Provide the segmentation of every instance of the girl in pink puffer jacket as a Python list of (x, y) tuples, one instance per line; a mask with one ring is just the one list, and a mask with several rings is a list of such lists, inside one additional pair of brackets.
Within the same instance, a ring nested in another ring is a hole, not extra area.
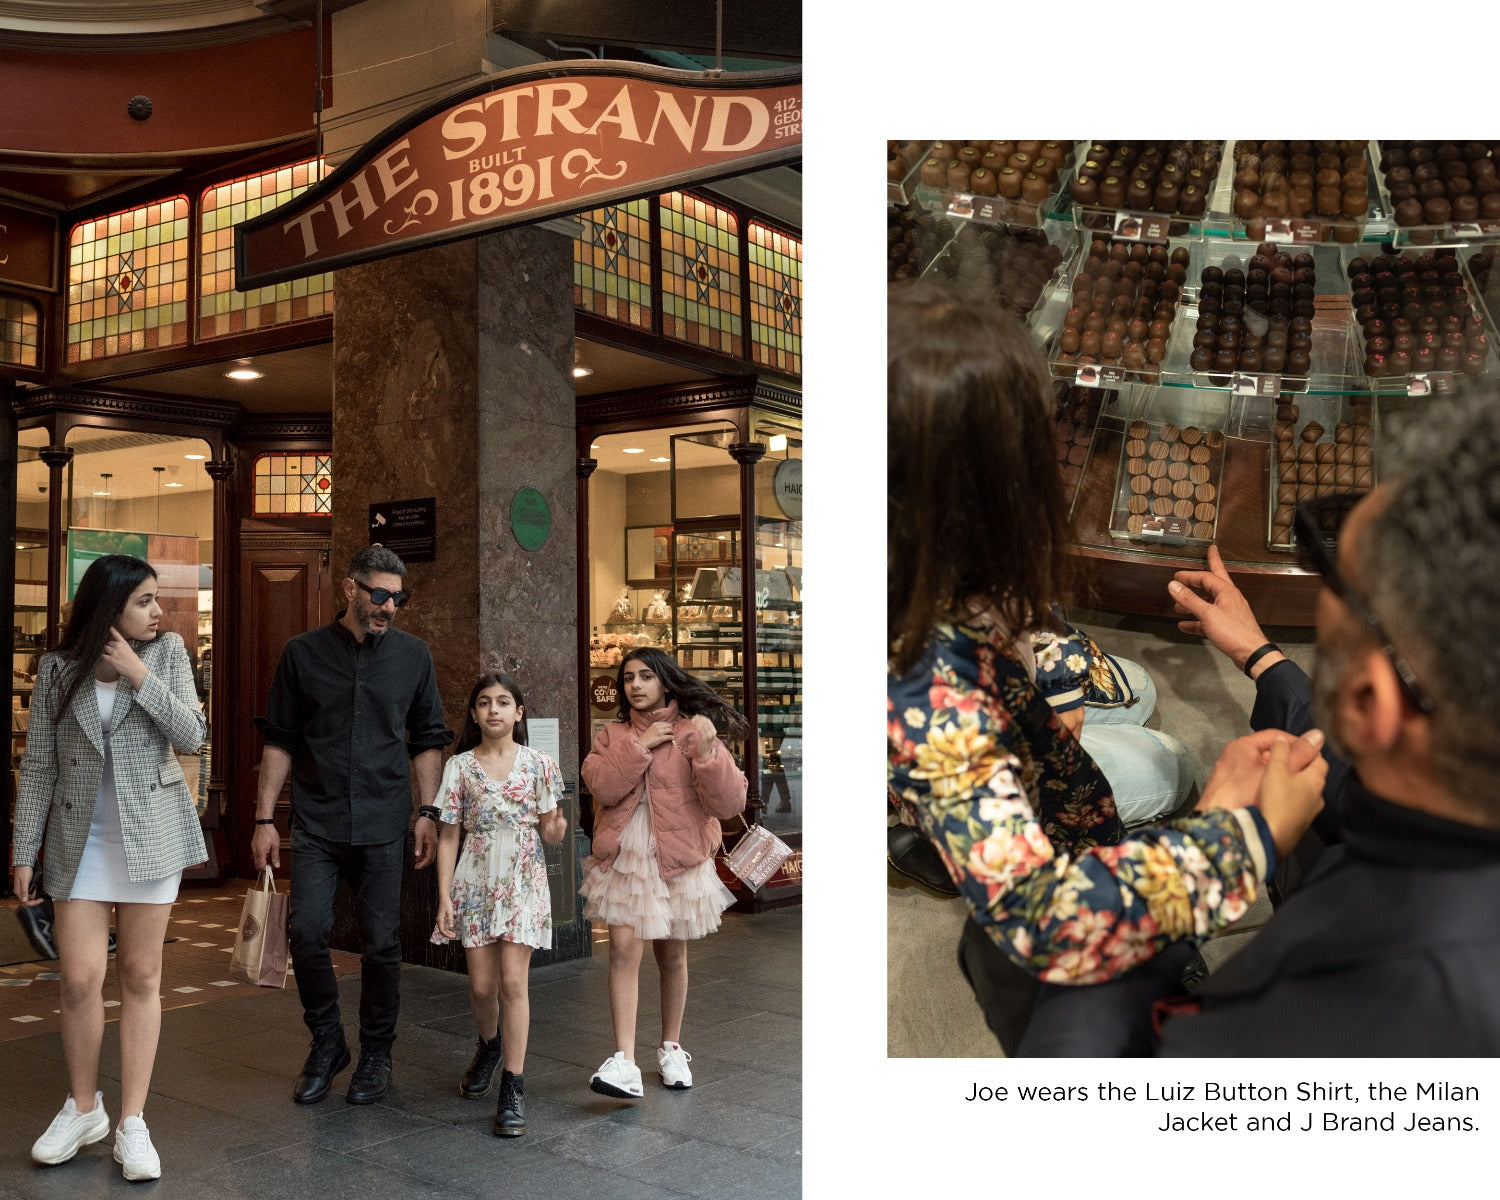
[(742, 738), (750, 732), (745, 719), (707, 685), (685, 673), (669, 655), (653, 648), (640, 648), (625, 657), (619, 667), (620, 720), (601, 730), (580, 770), (596, 804), (592, 854), (580, 893), (586, 898), (585, 917), (609, 927), (611, 1015), (618, 1049), (590, 1079), (592, 1091), (624, 1099), (643, 1095), (640, 1071), (633, 1058), (643, 940), (652, 940), (660, 974), (663, 1040), (656, 1054), (663, 1086), (684, 1090), (693, 1084), (688, 1055), (679, 1042), (688, 984), (686, 942), (714, 932), (734, 898), (715, 873), (714, 856), (721, 843), (720, 822), (745, 810), (746, 781), (710, 718), (717, 717), (731, 735)]

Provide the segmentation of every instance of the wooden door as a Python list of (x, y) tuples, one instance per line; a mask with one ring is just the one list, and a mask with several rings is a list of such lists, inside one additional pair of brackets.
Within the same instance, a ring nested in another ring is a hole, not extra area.
[[(333, 590), (326, 540), (315, 542), (311, 544), (262, 548), (246, 545), (242, 550), (240, 575), (243, 603), (240, 614), (239, 678), (234, 689), (235, 701), (232, 790), (229, 826), (231, 840), (230, 857), (237, 875), (253, 876), (250, 848), (255, 810), (261, 742), (253, 717), (265, 714), (269, 689), (283, 648), (290, 638), (333, 619)], [(285, 851), (289, 817), (289, 792), (284, 790), (275, 814)], [(289, 866), (289, 858), (283, 853), (283, 870)]]

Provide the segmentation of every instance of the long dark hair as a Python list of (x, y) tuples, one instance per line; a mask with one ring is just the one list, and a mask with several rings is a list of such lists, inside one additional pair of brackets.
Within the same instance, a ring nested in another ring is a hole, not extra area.
[(620, 702), (619, 720), (629, 722), (631, 710), (626, 694), (623, 676), (626, 664), (634, 660), (642, 663), (664, 682), (667, 701), (677, 701), (679, 714), (687, 716), (704, 715), (723, 731), (734, 737), (743, 739), (749, 735), (750, 726), (744, 717), (708, 685), (685, 672), (670, 655), (653, 647), (641, 647), (630, 651), (622, 660), (617, 671), (617, 686)]
[[(498, 685), (505, 689), (512, 697), (518, 709), (524, 709), (524, 700), (520, 688), (510, 676), (500, 672), (490, 672), (481, 676), (472, 689), (465, 711), (465, 722), (455, 745), (455, 754), (472, 749), (482, 741), (482, 734), (473, 716), (473, 710), (481, 693), (490, 687)], [(513, 729), (513, 741), (522, 745), (527, 743), (525, 719), (523, 714)]]
[(1045, 623), (1049, 606), (1065, 598), (1069, 528), (1064, 491), (1056, 458), (1051, 383), (1043, 354), (1031, 332), (1012, 315), (991, 306), (965, 303), (951, 288), (922, 284), (891, 290), (888, 303), (888, 637), (894, 670), (903, 674), (921, 654), (934, 626), (966, 602), (990, 603), (1013, 634)]
[(148, 578), (156, 579), (156, 571), (143, 559), (123, 554), (109, 554), (96, 559), (86, 570), (72, 603), (71, 615), (61, 640), (54, 652), (63, 662), (66, 681), (62, 686), (61, 698), (54, 711), (54, 720), (60, 720), (67, 712), (84, 680), (88, 677), (110, 639), (110, 632), (133, 592)]

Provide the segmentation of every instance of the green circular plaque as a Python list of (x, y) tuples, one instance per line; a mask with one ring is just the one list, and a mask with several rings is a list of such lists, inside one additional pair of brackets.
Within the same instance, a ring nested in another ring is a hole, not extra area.
[(516, 492), (511, 505), (511, 525), (514, 536), (521, 547), (528, 551), (537, 551), (545, 543), (550, 533), (551, 517), (549, 505), (541, 492), (531, 487), (523, 487)]

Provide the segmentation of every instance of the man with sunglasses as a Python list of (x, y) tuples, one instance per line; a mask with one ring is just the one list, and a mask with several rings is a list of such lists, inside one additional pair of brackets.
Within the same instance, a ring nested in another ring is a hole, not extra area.
[(1300, 732), (1317, 722), (1331, 751), (1323, 829), (1342, 843), (1324, 851), (1309, 877), (1253, 941), (1201, 987), (1188, 1012), (1162, 1021), (1160, 1052), (1173, 1055), (1482, 1056), (1500, 1054), (1500, 799), (1500, 654), (1493, 636), (1500, 605), (1500, 406), (1493, 390), (1431, 402), (1383, 447), (1381, 484), (1365, 496), (1325, 496), (1299, 505), (1294, 524), (1300, 563), (1322, 579), (1316, 608), (1317, 662), (1311, 681), (1270, 643), (1214, 550), (1206, 572), (1180, 572), (1168, 590), (1185, 618), (1182, 629), (1203, 634), (1256, 681), (1257, 696), (1251, 724)]
[(264, 741), (252, 851), (255, 867), (280, 866), (280, 837), (273, 823), (273, 810), (289, 774), (292, 779), (290, 952), (312, 1046), (293, 1093), (297, 1104), (315, 1104), (327, 1095), (334, 1077), (350, 1063), (329, 949), (337, 885), (346, 880), (352, 892), (362, 952), (359, 1060), (345, 1098), (352, 1104), (370, 1104), (385, 1098), (391, 1083), (391, 1053), (399, 1007), (400, 938), (399, 917), (405, 838), (412, 811), (411, 776), (415, 774), (420, 803), (414, 830), (416, 868), (432, 863), (437, 846), (435, 797), (440, 777), (442, 749), (450, 740), (427, 643), (392, 627), (396, 612), (406, 603), (405, 566), (396, 554), (379, 546), (355, 552), (341, 588), (346, 606), (332, 622), (288, 641), (272, 683), (266, 716), (256, 719)]

